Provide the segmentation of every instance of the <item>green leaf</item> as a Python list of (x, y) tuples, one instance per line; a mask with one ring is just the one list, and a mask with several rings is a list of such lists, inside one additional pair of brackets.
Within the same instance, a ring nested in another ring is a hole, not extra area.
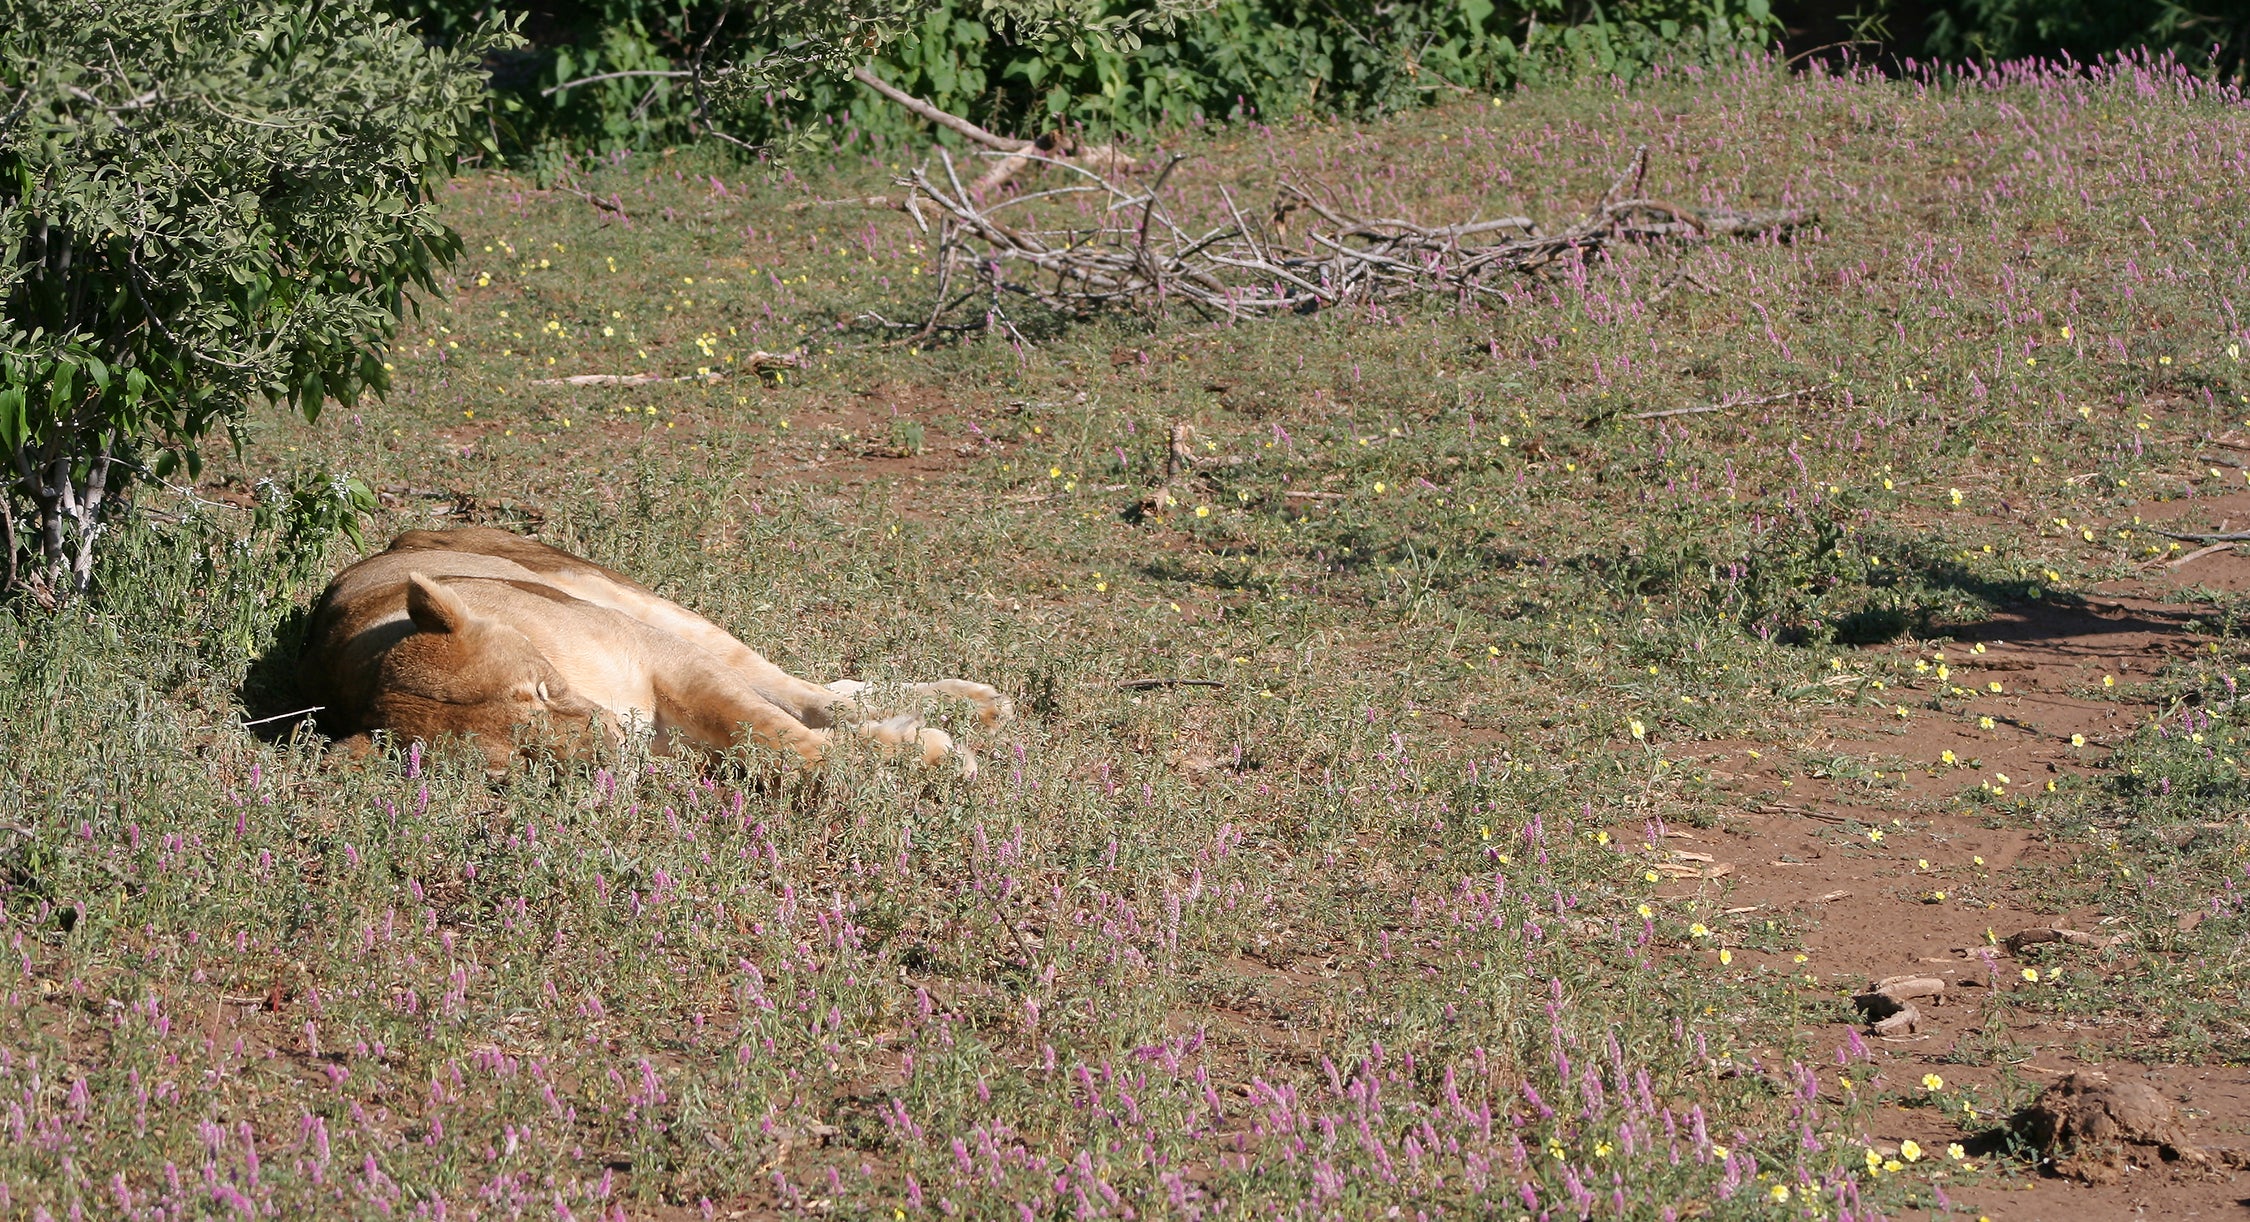
[(10, 386), (0, 390), (0, 441), (4, 441), (11, 451), (20, 449), (29, 438), (29, 423), (26, 410), (27, 395), (23, 387)]

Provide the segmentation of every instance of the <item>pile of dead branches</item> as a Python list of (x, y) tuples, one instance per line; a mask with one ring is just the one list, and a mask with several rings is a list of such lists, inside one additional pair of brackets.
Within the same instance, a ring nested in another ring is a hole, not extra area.
[[(940, 150), (937, 174), (926, 165), (898, 180), (905, 197), (863, 201), (904, 211), (934, 240), (936, 299), (922, 321), (873, 320), (924, 337), (947, 331), (996, 329), (1022, 340), (1014, 312), (1027, 304), (1074, 318), (1113, 308), (1158, 309), (1177, 304), (1213, 317), (1263, 317), (1437, 294), (1466, 300), (1500, 292), (1503, 278), (1562, 271), (1605, 247), (1621, 243), (1698, 243), (1720, 238), (1783, 236), (1817, 219), (1806, 211), (1744, 212), (1688, 209), (1642, 194), (1649, 161), (1645, 145), (1587, 214), (1559, 230), (1545, 231), (1529, 217), (1505, 217), (1445, 226), (1359, 216), (1335, 202), (1332, 194), (1285, 182), (1263, 223), (1252, 223), (1222, 186), (1229, 220), (1200, 233), (1183, 229), (1164, 200), (1164, 186), (1183, 158), (1174, 157), (1145, 188), (1096, 171), (1073, 159), (1049, 157), (1026, 147), (1006, 154), (1011, 164), (1048, 164), (1077, 176), (1066, 185), (986, 202), (985, 182), (965, 187), (951, 157)], [(1090, 196), (1100, 207), (1077, 211), (1079, 224), (1040, 223), (1031, 206)]]

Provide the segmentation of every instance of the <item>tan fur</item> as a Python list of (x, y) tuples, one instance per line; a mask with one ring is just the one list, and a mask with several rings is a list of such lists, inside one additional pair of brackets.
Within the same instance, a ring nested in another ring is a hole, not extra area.
[[(322, 726), (359, 751), (377, 729), (405, 739), (473, 738), (495, 771), (506, 769), (523, 727), (533, 727), (531, 738), (567, 757), (601, 740), (618, 741), (629, 723), (652, 727), (659, 751), (675, 739), (713, 753), (750, 739), (818, 764), (833, 726), (841, 726), (888, 746), (913, 745), (927, 764), (955, 757), (964, 775), (974, 775), (975, 758), (944, 733), (908, 714), (870, 714), (852, 700), (866, 685), (845, 679), (825, 688), (789, 675), (710, 622), (613, 571), (540, 543), (493, 528), (402, 533), (387, 550), (338, 573), (316, 607), (300, 666), (303, 685), (322, 708)], [(907, 686), (910, 694), (967, 699), (988, 726), (1012, 715), (1010, 701), (988, 686), (954, 678)]]

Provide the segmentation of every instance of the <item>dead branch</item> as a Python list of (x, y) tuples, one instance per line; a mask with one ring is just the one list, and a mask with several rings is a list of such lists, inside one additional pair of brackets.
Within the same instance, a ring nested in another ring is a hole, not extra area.
[(864, 66), (853, 71), (854, 78), (888, 99), (931, 123), (951, 130), (977, 143), (1004, 153), (1016, 152), (1032, 142), (1000, 136), (891, 85)]
[(558, 182), (550, 189), (580, 198), (600, 212), (614, 215), (629, 224), (632, 219), (617, 198), (605, 199), (586, 190), (566, 182)]
[[(531, 384), (537, 386), (635, 386), (674, 382), (717, 382), (726, 379), (723, 373), (711, 372), (687, 375), (669, 376), (652, 373), (618, 374), (584, 374), (533, 380)], [(802, 352), (774, 353), (758, 350), (740, 357), (737, 363), (749, 372), (760, 373), (775, 370), (802, 368), (805, 358)]]
[(2176, 569), (2208, 556), (2237, 549), (2238, 544), (2221, 542), (2208, 545), (2186, 553), (2178, 557), (2165, 562), (2165, 568)]
[(1808, 396), (1824, 388), (1816, 385), (1777, 394), (1741, 400), (1724, 401), (1720, 403), (1627, 414), (1626, 419), (1646, 420), (1728, 411), (1740, 408), (1767, 405)]
[(2184, 533), (2180, 533), (2158, 530), (2150, 531), (2162, 537), (2186, 542), (2209, 543), (2229, 543), (2250, 542), (2250, 532)]
[[(942, 214), (936, 256), (939, 297), (915, 338), (946, 331), (987, 330), (1022, 338), (1009, 310), (1024, 301), (1061, 315), (1081, 317), (1112, 307), (1161, 308), (1178, 302), (1211, 317), (1267, 317), (1440, 294), (1464, 301), (1503, 292), (1502, 278), (1560, 272), (1609, 246), (1638, 243), (1693, 244), (1728, 238), (1787, 235), (1817, 219), (1806, 211), (1691, 210), (1644, 194), (1648, 154), (1641, 148), (1591, 211), (1561, 229), (1545, 233), (1531, 218), (1514, 216), (1435, 226), (1405, 219), (1360, 217), (1322, 191), (1285, 181), (1262, 234), (1223, 191), (1229, 222), (1194, 233), (1184, 228), (1165, 202), (1164, 185), (1182, 159), (1172, 158), (1149, 187), (1131, 186), (1080, 164), (1019, 146), (1010, 156), (1062, 165), (1083, 175), (1073, 186), (985, 206), (978, 190), (963, 185), (950, 156), (940, 149), (941, 176), (925, 164), (897, 181)], [(1058, 195), (1076, 195), (1082, 211), (1061, 220), (1027, 207), (1001, 221), (1001, 210)], [(1107, 195), (1107, 205), (1089, 214), (1083, 207), (1088, 192)], [(1301, 240), (1291, 242), (1290, 226), (1302, 218)], [(1745, 403), (1666, 412), (1721, 411)]]

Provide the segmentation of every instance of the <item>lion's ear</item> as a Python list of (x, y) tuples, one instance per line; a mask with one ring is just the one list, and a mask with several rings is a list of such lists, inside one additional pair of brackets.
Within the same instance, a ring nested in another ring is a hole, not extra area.
[(424, 632), (449, 633), (463, 631), (469, 624), (473, 616), (465, 603), (453, 592), (422, 574), (417, 572), (408, 574), (407, 609), (411, 621)]

